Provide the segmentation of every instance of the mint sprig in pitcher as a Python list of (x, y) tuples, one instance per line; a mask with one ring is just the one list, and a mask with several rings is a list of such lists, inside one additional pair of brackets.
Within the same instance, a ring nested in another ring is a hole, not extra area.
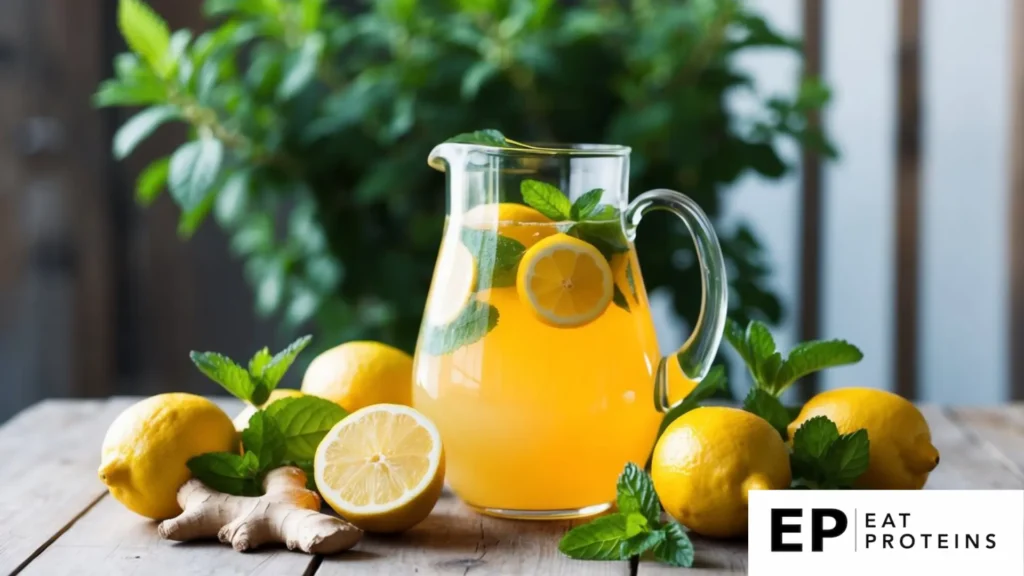
[[(416, 351), (414, 370), (414, 405), (437, 424), (446, 448), (448, 485), (470, 506), (486, 514), (515, 518), (557, 519), (592, 515), (608, 509), (614, 501), (616, 478), (627, 462), (644, 463), (652, 447), (663, 414), (707, 374), (722, 337), (727, 305), (727, 283), (721, 250), (709, 219), (690, 198), (670, 190), (651, 190), (628, 202), (629, 147), (584, 144), (528, 145), (508, 140), (493, 130), (453, 138), (432, 150), (428, 164), (446, 174), (448, 215)], [(633, 239), (643, 215), (655, 210), (671, 211), (686, 223), (696, 245), (703, 282), (702, 311), (692, 335), (676, 355), (661, 357)]]

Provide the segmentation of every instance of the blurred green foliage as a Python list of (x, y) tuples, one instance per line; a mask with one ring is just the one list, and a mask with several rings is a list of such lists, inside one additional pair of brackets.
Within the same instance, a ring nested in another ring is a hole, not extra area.
[[(738, 118), (725, 105), (729, 91), (757, 92), (753, 80), (735, 65), (739, 53), (762, 48), (799, 52), (799, 42), (781, 35), (739, 0), (587, 0), (561, 3), (550, 0), (381, 0), (343, 9), (318, 0), (207, 0), (203, 8), (211, 27), (196, 37), (185, 29), (174, 32), (140, 0), (120, 0), (119, 25), (131, 51), (115, 58), (116, 77), (103, 83), (94, 98), (98, 106), (144, 106), (115, 136), (114, 153), (120, 160), (166, 121), (190, 125), (190, 139), (171, 155), (153, 162), (138, 178), (137, 199), (148, 205), (166, 188), (181, 210), (180, 233), (187, 237), (211, 214), (231, 236), (231, 249), (244, 260), (260, 315), (278, 315), (288, 327), (314, 322), (324, 343), (370, 337), (413, 349), (439, 243), (445, 210), (443, 175), (428, 169), (424, 161), (434, 145), (457, 133), (494, 127), (520, 140), (621, 143), (632, 146), (632, 190), (672, 186), (696, 199), (712, 217), (720, 211), (720, 188), (750, 171), (774, 180), (790, 168), (777, 152), (779, 136), (832, 153), (824, 136), (807, 122), (807, 113), (826, 104), (830, 92), (818, 82), (803, 82), (794, 96), (765, 98), (756, 112)], [(688, 234), (673, 218), (651, 218), (638, 241), (647, 288), (673, 287), (677, 312), (693, 323), (701, 303), (699, 279)], [(730, 271), (732, 317), (777, 321), (782, 313), (778, 298), (765, 287), (770, 271), (765, 252), (749, 227), (719, 231)]]

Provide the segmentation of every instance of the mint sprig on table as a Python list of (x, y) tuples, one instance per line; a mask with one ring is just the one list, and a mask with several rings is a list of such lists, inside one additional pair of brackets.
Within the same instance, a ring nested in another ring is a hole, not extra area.
[[(187, 464), (194, 476), (213, 489), (235, 495), (261, 495), (262, 477), (267, 471), (285, 465), (295, 465), (307, 472), (307, 481), (312, 482), (312, 463), (318, 444), (330, 429), (347, 415), (344, 409), (332, 402), (313, 396), (282, 398), (269, 406), (258, 410), (251, 416), (247, 427), (241, 434), (243, 453), (225, 452), (203, 454), (190, 459)], [(191, 358), (200, 370), (234, 396), (257, 407), (264, 404), (299, 354), (311, 340), (307, 336), (296, 341), (274, 356), (265, 348), (256, 353), (245, 368), (223, 355), (211, 352), (191, 352)]]
[(571, 558), (583, 560), (627, 560), (650, 550), (658, 561), (674, 566), (689, 567), (693, 564), (694, 552), (692, 544), (682, 526), (671, 520), (662, 523), (660, 505), (650, 477), (637, 465), (628, 463), (619, 478), (617, 486), (617, 498), (618, 512), (600, 517), (586, 524), (574, 528), (565, 534), (559, 543), (559, 550)]
[[(796, 411), (785, 407), (779, 398), (784, 391), (798, 379), (820, 370), (859, 362), (864, 356), (857, 347), (843, 340), (811, 341), (799, 343), (784, 359), (767, 327), (761, 322), (753, 321), (744, 329), (731, 319), (727, 323), (725, 333), (726, 339), (742, 358), (755, 383), (742, 403), (744, 409), (765, 419), (786, 440), (788, 436), (788, 428)], [(850, 434), (840, 435), (836, 424), (823, 415), (805, 421), (794, 434), (791, 464), (795, 487), (814, 488), (848, 488), (867, 469), (869, 456), (869, 440), (867, 431), (862, 429)]]

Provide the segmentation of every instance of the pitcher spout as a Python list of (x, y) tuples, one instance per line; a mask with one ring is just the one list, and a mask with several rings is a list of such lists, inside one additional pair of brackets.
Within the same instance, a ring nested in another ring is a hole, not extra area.
[(433, 148), (428, 157), (428, 165), (435, 170), (442, 172), (447, 172), (454, 159), (463, 153), (459, 149), (465, 147), (448, 142), (439, 144)]

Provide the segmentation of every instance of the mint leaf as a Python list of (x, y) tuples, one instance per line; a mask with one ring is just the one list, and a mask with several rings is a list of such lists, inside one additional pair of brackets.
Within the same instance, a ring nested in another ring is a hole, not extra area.
[(628, 313), (630, 311), (629, 304), (625, 296), (621, 290), (617, 285), (613, 285), (613, 296), (612, 300), (614, 304), (620, 308)]
[(149, 6), (138, 0), (120, 0), (118, 10), (118, 27), (130, 49), (145, 60), (158, 76), (167, 79), (173, 71), (176, 64), (169, 56), (170, 40), (169, 26)]
[(503, 147), (507, 146), (507, 139), (500, 131), (493, 129), (485, 129), (467, 133), (463, 133), (450, 138), (444, 142), (449, 143), (476, 144), (479, 145)]
[(626, 465), (617, 482), (617, 505), (620, 512), (625, 514), (640, 513), (652, 527), (660, 524), (661, 512), (660, 504), (651, 479), (645, 471), (634, 463), (630, 462)]
[(829, 341), (813, 341), (802, 343), (793, 349), (774, 379), (774, 388), (781, 391), (797, 380), (809, 374), (828, 368), (857, 363), (863, 359), (863, 354), (857, 347), (843, 340), (831, 340)]
[(841, 435), (830, 447), (824, 461), (824, 466), (827, 472), (827, 480), (832, 487), (839, 488), (849, 488), (867, 470), (869, 463), (869, 440), (867, 430), (861, 429), (851, 434)]
[(674, 420), (697, 407), (699, 403), (711, 397), (716, 393), (725, 389), (726, 381), (724, 368), (720, 366), (714, 366), (703, 380), (676, 406), (670, 409), (665, 415), (658, 431), (658, 438)]
[(740, 356), (748, 368), (756, 365), (756, 361), (752, 351), (748, 346), (745, 331), (737, 322), (729, 318), (726, 323), (724, 334), (726, 340)]
[(312, 461), (319, 443), (330, 429), (348, 415), (345, 410), (333, 402), (313, 396), (303, 396), (282, 399), (273, 403), (264, 410), (267, 419), (273, 422), (281, 434), (284, 448), (281, 460), (292, 462)]
[(639, 296), (637, 290), (633, 270), (632, 261), (627, 261), (625, 273), (628, 285), (632, 296), (635, 300), (639, 300)]
[(692, 567), (694, 559), (694, 551), (692, 543), (681, 525), (675, 522), (670, 522), (660, 530), (664, 535), (663, 541), (654, 547), (654, 557), (659, 561), (677, 567)]
[(243, 447), (247, 453), (252, 453), (257, 458), (259, 470), (264, 471), (279, 466), (285, 457), (286, 443), (285, 438), (275, 421), (267, 416), (263, 411), (257, 410), (250, 418), (248, 426), (241, 434)]
[(629, 527), (627, 514), (618, 513), (598, 518), (586, 524), (573, 528), (562, 537), (558, 547), (561, 552), (571, 558), (585, 560), (623, 560), (628, 558), (624, 553), (623, 544), (631, 537), (628, 533)]
[(501, 235), (492, 230), (480, 230), (467, 228), (462, 230), (461, 238), (463, 243), (474, 258), (479, 271), (477, 291), (492, 287), (507, 287), (515, 284), (519, 264), (526, 249), (524, 245), (518, 241)]
[(256, 479), (259, 470), (255, 455), (247, 453), (244, 457), (234, 453), (220, 452), (202, 454), (188, 460), (187, 465), (193, 476), (212, 489), (229, 494), (245, 496), (259, 496), (262, 490)]
[(573, 203), (570, 210), (570, 219), (576, 221), (580, 221), (588, 218), (598, 207), (601, 198), (604, 193), (604, 189), (596, 188), (585, 193), (576, 199)]
[(766, 325), (759, 321), (753, 320), (748, 325), (746, 332), (746, 340), (752, 352), (755, 359), (762, 359), (771, 355), (776, 352), (777, 347), (773, 337)]
[(251, 377), (256, 378), (262, 377), (264, 371), (267, 365), (270, 361), (272, 357), (267, 347), (265, 347), (257, 352), (249, 362), (248, 369)]
[(190, 353), (190, 357), (199, 370), (208, 377), (219, 384), (227, 391), (237, 398), (255, 405), (259, 405), (263, 402), (253, 402), (253, 395), (255, 384), (246, 370), (239, 366), (230, 359), (220, 354), (212, 352), (198, 352), (194, 351)]
[(787, 427), (791, 421), (789, 413), (778, 398), (766, 390), (754, 387), (750, 390), (744, 401), (743, 409), (764, 419), (777, 430), (783, 439), (787, 439)]
[(639, 534), (628, 539), (621, 544), (621, 554), (623, 558), (627, 558), (639, 555), (658, 546), (665, 540), (666, 536), (664, 530), (658, 530)]
[(793, 435), (793, 452), (791, 456), (792, 475), (796, 479), (800, 479), (810, 482), (813, 487), (823, 487), (828, 481), (828, 474), (824, 461), (825, 457), (834, 443), (838, 440), (839, 436), (838, 430), (835, 424), (825, 416), (819, 416), (806, 420)]
[(837, 427), (827, 416), (816, 416), (804, 422), (794, 434), (793, 445), (794, 454), (802, 454), (814, 459), (820, 459), (826, 454), (831, 446), (840, 436)]
[(620, 211), (612, 205), (598, 205), (587, 218), (588, 221), (597, 221), (595, 222), (614, 220), (619, 220)]
[(521, 182), (521, 192), (524, 202), (537, 210), (552, 220), (559, 221), (569, 220), (571, 216), (571, 205), (567, 197), (556, 187), (540, 181), (527, 179)]
[(484, 302), (472, 299), (454, 320), (445, 325), (433, 325), (425, 327), (424, 342), (424, 350), (429, 354), (437, 356), (451, 353), (460, 348), (477, 342), (498, 325), (499, 319), (498, 309)]
[(296, 340), (283, 350), (275, 355), (266, 365), (263, 371), (261, 380), (267, 385), (268, 392), (274, 390), (277, 386), (298, 355), (308, 346), (312, 338), (311, 336), (307, 335)]
[(610, 261), (613, 255), (627, 252), (630, 247), (620, 222), (616, 220), (607, 220), (603, 221), (585, 221), (574, 224), (568, 233), (573, 236), (589, 243), (599, 250), (606, 259)]

